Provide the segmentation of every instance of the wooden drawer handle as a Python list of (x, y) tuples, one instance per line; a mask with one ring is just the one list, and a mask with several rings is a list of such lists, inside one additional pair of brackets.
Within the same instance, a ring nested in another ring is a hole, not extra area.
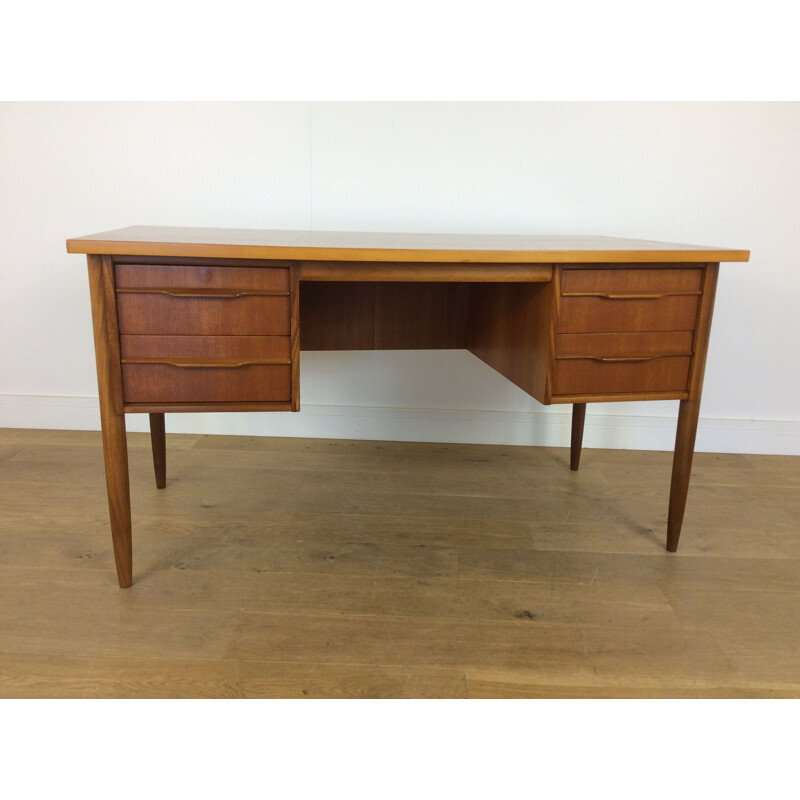
[(161, 363), (180, 368), (199, 368), (203, 369), (210, 368), (238, 368), (250, 365), (262, 363), (257, 361), (250, 360), (234, 361), (227, 361), (211, 363), (206, 362), (202, 363), (189, 360), (166, 360)]
[(627, 363), (646, 362), (663, 356), (652, 356), (630, 357), (612, 357), (588, 356), (592, 360), (607, 363)]
[(667, 293), (651, 293), (629, 294), (610, 293), (599, 295), (606, 299), (622, 300), (627, 299), (634, 300), (639, 300), (660, 299), (664, 297), (671, 296)]
[(564, 292), (563, 297), (594, 297), (602, 299), (621, 300), (654, 300), (668, 297), (683, 296), (699, 296), (700, 292), (672, 292), (650, 293), (612, 293), (590, 292)]
[(126, 364), (155, 365), (164, 365), (179, 368), (198, 368), (203, 369), (236, 368), (254, 365), (286, 365), (291, 363), (289, 359), (244, 359), (240, 360), (222, 359), (205, 359), (131, 358), (123, 358), (121, 363)]
[(249, 296), (288, 296), (288, 291), (254, 290), (237, 291), (213, 289), (173, 289), (141, 287), (139, 288), (121, 288), (117, 290), (118, 293), (155, 294), (160, 294), (178, 298), (234, 299)]

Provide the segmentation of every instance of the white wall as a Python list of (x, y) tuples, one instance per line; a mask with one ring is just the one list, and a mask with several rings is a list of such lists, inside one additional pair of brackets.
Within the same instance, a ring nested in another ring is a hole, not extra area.
[[(0, 427), (99, 428), (85, 258), (65, 253), (65, 238), (134, 224), (358, 230), (601, 234), (751, 249), (750, 264), (723, 264), (710, 346), (698, 450), (800, 454), (800, 278), (794, 242), (800, 217), (800, 103), (608, 103), (4, 103), (0, 113)], [(406, 353), (304, 353), (301, 360), (301, 414), (173, 415), (167, 430), (361, 438), (567, 444), (567, 407), (542, 407), (467, 353), (449, 351)], [(598, 404), (589, 408), (586, 446), (671, 449), (677, 403)], [(129, 417), (129, 430), (143, 429), (143, 417)]]

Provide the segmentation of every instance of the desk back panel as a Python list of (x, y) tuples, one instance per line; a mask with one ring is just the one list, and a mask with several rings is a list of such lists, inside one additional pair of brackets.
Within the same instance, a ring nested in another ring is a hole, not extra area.
[(410, 349), (465, 349), (468, 311), (472, 284), (462, 283), (348, 282), (302, 281), (300, 285), (300, 350), (387, 350)]

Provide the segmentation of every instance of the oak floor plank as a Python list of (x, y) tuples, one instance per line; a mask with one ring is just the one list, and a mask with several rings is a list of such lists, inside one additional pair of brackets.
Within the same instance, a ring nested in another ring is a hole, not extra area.
[(496, 664), (509, 667), (534, 665), (544, 673), (588, 674), (589, 665), (579, 632), (570, 626), (545, 624), (533, 626), (511, 623), (422, 618), (327, 615), (303, 615), (272, 613), (243, 613), (225, 655), (236, 660), (267, 660), (306, 663), (392, 667), (402, 666), (459, 668)]
[(451, 548), (422, 547), (386, 544), (342, 544), (332, 548), (312, 540), (267, 542), (241, 537), (230, 537), (223, 540), (197, 539), (184, 540), (179, 544), (162, 552), (159, 560), (149, 563), (150, 569), (209, 570), (248, 570), (264, 573), (306, 573), (383, 576), (392, 575), (438, 576), (454, 576), (457, 570), (457, 553)]
[(466, 670), (467, 693), (469, 698), (492, 699), (729, 699), (759, 698), (764, 699), (800, 698), (800, 683), (793, 686), (751, 682), (739, 679), (730, 683), (691, 679), (684, 683), (666, 681), (663, 676), (656, 681), (647, 682), (634, 679), (626, 683), (603, 681), (596, 679), (596, 683), (548, 683), (539, 679), (537, 675), (524, 671), (504, 671)]
[(733, 587), (722, 589), (695, 584), (690, 585), (681, 584), (667, 589), (671, 605), (684, 625), (689, 625), (711, 632), (744, 679), (762, 682), (777, 679), (800, 685), (800, 585), (793, 591), (772, 591), (769, 587), (745, 592)]
[(244, 610), (272, 613), (366, 615), (380, 617), (397, 616), (479, 621), (518, 621), (522, 625), (544, 622), (597, 625), (679, 627), (679, 622), (659, 591), (655, 587), (640, 586), (633, 594), (627, 584), (597, 584), (591, 587), (546, 582), (468, 581), (447, 578), (341, 575), (306, 575), (295, 573), (263, 573), (243, 572)]
[(20, 698), (44, 698), (53, 699), (85, 697), (90, 681), (90, 674), (93, 660), (91, 656), (81, 655), (74, 656), (61, 654), (51, 655), (26, 652), (20, 653), (0, 652), (0, 699)]
[(186, 609), (181, 602), (149, 602), (146, 586), (139, 592), (123, 592), (115, 589), (113, 579), (106, 570), (40, 570), (4, 566), (0, 578), (0, 641), (3, 652), (77, 656), (116, 655), (164, 657), (220, 658), (238, 618), (238, 608), (225, 608), (224, 603), (209, 609), (201, 605)]
[(233, 662), (235, 673), (234, 684), (238, 696), (246, 698), (283, 698), (300, 699), (304, 698), (417, 699), (463, 699), (467, 696), (464, 672), (459, 669), (440, 669), (420, 667), (387, 667), (329, 664), (323, 665), (238, 660)]
[(187, 660), (70, 656), (52, 656), (32, 654), (0, 653), (0, 696), (7, 698), (144, 698), (148, 699), (197, 698), (233, 698), (242, 696), (236, 687), (232, 662), (217, 660)]
[(743, 456), (746, 461), (758, 470), (765, 470), (769, 472), (773, 472), (777, 471), (796, 478), (800, 473), (800, 460), (796, 456), (784, 455), (770, 455), (748, 454)]
[(84, 690), (84, 697), (97, 698), (192, 699), (235, 699), (243, 696), (237, 687), (234, 663), (215, 659), (200, 660), (194, 659), (97, 657), (92, 659), (87, 686)]
[[(564, 452), (556, 448), (512, 448), (490, 447), (487, 454), (477, 453), (464, 445), (446, 445), (407, 443), (338, 442), (334, 440), (302, 440), (302, 445), (297, 445), (298, 440), (273, 440), (276, 444), (274, 448), (254, 447), (250, 449), (242, 446), (185, 448), (176, 453), (175, 468), (206, 466), (211, 458), (218, 467), (228, 468), (323, 471), (327, 474), (339, 472), (368, 471), (373, 480), (385, 475), (401, 475), (411, 480), (428, 473), (429, 477), (441, 480), (451, 477), (498, 479), (497, 464), (507, 465), (511, 469), (502, 471), (506, 481), (517, 478), (516, 472), (522, 472), (542, 486), (563, 486), (563, 479), (559, 480), (559, 470), (569, 465), (564, 460)], [(606, 477), (599, 464), (592, 464), (571, 477), (576, 481), (606, 483)], [(433, 475), (426, 468), (433, 459), (437, 465), (437, 474)], [(415, 449), (398, 451), (394, 445), (411, 444)], [(237, 439), (245, 437), (207, 437), (212, 441), (216, 439)], [(330, 443), (344, 445), (335, 449)]]
[[(21, 444), (25, 446), (54, 446), (58, 448), (76, 446), (87, 447), (96, 449), (102, 446), (100, 431), (88, 431), (41, 429), (0, 428), (0, 444)], [(167, 434), (168, 446), (174, 449), (189, 449), (194, 447), (203, 436), (192, 434)], [(147, 449), (151, 447), (149, 433), (128, 432), (127, 437), (129, 450), (134, 449)]]
[(18, 455), (24, 448), (22, 446), (9, 443), (0, 442), (0, 462), (8, 460)]

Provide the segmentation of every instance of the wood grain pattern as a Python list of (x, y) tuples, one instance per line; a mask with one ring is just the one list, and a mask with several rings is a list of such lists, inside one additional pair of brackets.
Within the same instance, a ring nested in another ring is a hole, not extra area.
[(378, 283), (375, 288), (375, 349), (463, 349), (465, 340), (467, 311), (469, 299), (469, 286), (461, 284), (416, 284)]
[(170, 402), (164, 401), (154, 402), (126, 402), (124, 406), (125, 413), (200, 413), (223, 412), (282, 412), (294, 410), (290, 401), (205, 401), (192, 400)]
[(300, 285), (300, 313), (301, 319), (300, 350), (372, 350), (375, 346), (376, 287), (374, 283), (331, 283), (302, 281)]
[(575, 296), (562, 297), (558, 328), (558, 333), (591, 333), (649, 331), (681, 331), (694, 330), (699, 303), (698, 295), (669, 295), (650, 299), (630, 299), (621, 297)]
[[(172, 455), (170, 492), (161, 494), (148, 479), (152, 468), (148, 434), (130, 434), (131, 473), (137, 477), (137, 582), (127, 592), (113, 592), (105, 494), (96, 485), (103, 467), (98, 432), (0, 430), (0, 448), (8, 448), (0, 474), (0, 570), (0, 696), (7, 698), (94, 697), (182, 698), (709, 697), (800, 697), (800, 656), (795, 645), (800, 628), (800, 550), (795, 513), (800, 458), (698, 453), (695, 458), (695, 501), (686, 508), (687, 535), (680, 557), (664, 559), (660, 531), (666, 497), (671, 455), (664, 452), (585, 450), (580, 472), (569, 473), (569, 448), (549, 448), (166, 435)], [(306, 489), (314, 473), (320, 503)], [(392, 507), (412, 510), (411, 516), (386, 514)], [(571, 521), (552, 521), (558, 505)], [(232, 518), (230, 504), (250, 500)]]
[(552, 279), (553, 267), (548, 264), (493, 264), (489, 270), (484, 264), (398, 262), (382, 261), (373, 262), (345, 261), (300, 261), (301, 279), (305, 281), (324, 281), (328, 282), (349, 281), (406, 282), (422, 283), (439, 282), (492, 282), (515, 283), (546, 282)]
[(700, 293), (702, 280), (702, 268), (688, 268), (680, 264), (670, 265), (670, 268), (656, 267), (646, 264), (638, 264), (636, 269), (602, 268), (607, 265), (596, 265), (600, 268), (563, 268), (561, 285), (563, 294), (578, 293), (661, 293)]
[(156, 487), (162, 489), (166, 487), (166, 448), (165, 425), (165, 415), (162, 413), (151, 413), (149, 416), (149, 422), (153, 457)]
[(586, 407), (586, 403), (573, 403), (571, 426), (570, 469), (573, 471), (577, 471), (579, 467), (582, 448), (583, 435), (585, 422)]
[(288, 268), (225, 266), (211, 265), (139, 264), (117, 263), (115, 267), (117, 290), (142, 288), (219, 289), (252, 290), (289, 293), (289, 272)]
[(465, 348), (467, 315), (472, 286), (465, 284), (426, 283), (422, 284), (359, 282), (304, 282), (300, 283), (300, 316), (302, 320), (301, 350), (450, 349)]
[(673, 553), (677, 550), (688, 493), (698, 421), (703, 382), (719, 268), (719, 264), (708, 264), (704, 276), (702, 302), (695, 336), (694, 351), (689, 379), (689, 397), (680, 402), (674, 454), (667, 531), (667, 550)]
[(604, 356), (557, 358), (554, 363), (553, 380), (553, 395), (609, 394), (682, 392), (686, 390), (691, 360), (690, 356), (646, 356)]
[(123, 293), (118, 295), (119, 326), (122, 334), (227, 336), (238, 335), (290, 335), (290, 298), (286, 296), (194, 297), (180, 297), (151, 293)]
[(467, 329), (467, 349), (505, 377), (543, 403), (549, 402), (551, 393), (549, 380), (554, 346), (553, 327), (555, 322), (558, 286), (557, 280), (551, 283), (538, 285), (486, 285), (474, 286)]
[[(516, 263), (602, 263), (748, 261), (750, 251), (597, 236), (548, 236), (514, 235), (383, 233), (312, 231), (274, 231), (235, 229), (134, 226), (118, 230), (67, 239), (67, 253), (99, 253), (116, 255), (280, 259), (386, 262), (458, 262), (491, 264)], [(484, 272), (491, 275), (490, 265)]]
[(264, 361), (290, 361), (290, 336), (200, 336), (178, 335), (165, 336), (161, 335), (122, 335), (119, 340), (122, 359), (144, 358), (149, 359), (250, 359)]
[(549, 402), (553, 404), (572, 404), (582, 402), (592, 403), (599, 402), (642, 401), (673, 400), (682, 400), (688, 397), (688, 391), (677, 391), (661, 392), (651, 391), (643, 392), (634, 391), (624, 394), (617, 392), (593, 393), (586, 393), (551, 395)]
[(199, 360), (193, 363), (184, 362), (179, 365), (164, 363), (124, 363), (122, 367), (125, 404), (142, 403), (205, 403), (230, 401), (239, 402), (289, 402), (291, 398), (291, 366), (278, 364), (255, 364), (234, 362), (225, 365)]
[(555, 341), (555, 357), (575, 355), (620, 356), (681, 355), (691, 355), (695, 331), (661, 332), (592, 333), (570, 334), (557, 334)]
[(123, 391), (119, 347), (119, 331), (115, 298), (114, 269), (111, 257), (89, 255), (87, 259), (88, 266), (102, 431), (109, 513), (118, 580), (121, 587), (129, 587), (132, 582), (132, 546), (130, 496), (125, 419), (123, 409)]
[(299, 280), (299, 268), (295, 263), (290, 270), (290, 360), (291, 367), (290, 390), (291, 410), (296, 412), (300, 410), (300, 348), (301, 344), (300, 333), (300, 303)]

